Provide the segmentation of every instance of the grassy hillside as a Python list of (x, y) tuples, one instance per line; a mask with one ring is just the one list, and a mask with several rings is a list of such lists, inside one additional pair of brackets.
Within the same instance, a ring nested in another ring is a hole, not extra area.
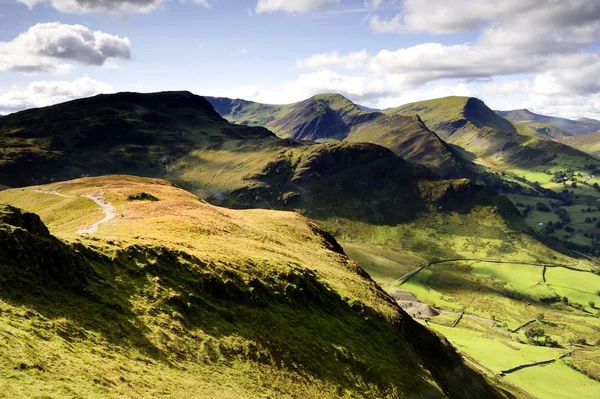
[(427, 126), (448, 142), (459, 146), (468, 152), (480, 158), (479, 162), (485, 165), (491, 164), (497, 167), (508, 165), (529, 168), (549, 163), (558, 155), (565, 155), (573, 157), (580, 157), (584, 160), (588, 158), (585, 153), (563, 144), (537, 137), (526, 136), (518, 132), (514, 125), (491, 110), (480, 99), (465, 97), (448, 97), (439, 99), (431, 100), (408, 104), (397, 108), (386, 110), (387, 114), (413, 115), (418, 114)]
[(542, 136), (546, 136), (558, 139), (565, 137), (575, 136), (588, 134), (600, 130), (600, 121), (587, 118), (582, 118), (578, 120), (573, 120), (562, 118), (536, 114), (526, 109), (502, 111), (495, 111), (501, 116), (512, 122), (515, 122), (527, 126)]
[(596, 157), (600, 157), (600, 131), (596, 131), (596, 132), (585, 134), (564, 139), (564, 142), (569, 145)]
[(419, 118), (396, 115), (388, 116), (376, 111), (367, 111), (339, 94), (321, 94), (301, 102), (285, 105), (270, 105), (240, 100), (233, 100), (225, 98), (207, 98), (222, 116), (232, 122), (253, 126), (265, 126), (281, 137), (319, 141), (338, 140), (375, 143), (386, 147), (407, 160), (425, 165), (443, 177), (463, 177), (473, 174), (472, 165), (461, 157), (459, 153), (447, 144), (425, 126)]
[[(299, 214), (259, 210), (237, 211), (214, 207), (165, 181), (123, 176), (108, 176), (0, 192), (0, 201), (40, 212), (41, 218), (8, 206), (0, 206), (0, 309), (0, 336), (0, 391), (2, 397), (203, 397), (218, 398), (259, 397), (320, 397), (461, 398), (502, 397), (464, 363), (458, 355), (431, 332), (408, 317), (366, 274), (344, 255), (336, 241)], [(106, 221), (91, 235), (76, 233), (98, 215), (84, 195), (95, 195), (107, 207), (114, 208), (114, 218)], [(50, 198), (55, 202), (51, 210), (44, 206)], [(42, 220), (52, 226), (49, 232)]]
[[(265, 129), (232, 125), (218, 115), (206, 100), (187, 92), (165, 92), (151, 94), (123, 93), (98, 96), (69, 102), (49, 107), (24, 111), (9, 115), (0, 121), (0, 180), (3, 184), (14, 186), (59, 180), (89, 175), (125, 172), (148, 176), (156, 176), (165, 173), (170, 163), (196, 148), (214, 148), (231, 141), (243, 142), (249, 140), (270, 142), (276, 139), (274, 135)], [(25, 181), (22, 171), (27, 169), (27, 177)]]

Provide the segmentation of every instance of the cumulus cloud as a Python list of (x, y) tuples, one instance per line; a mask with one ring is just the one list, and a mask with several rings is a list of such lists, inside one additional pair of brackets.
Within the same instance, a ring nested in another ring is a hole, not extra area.
[(13, 88), (0, 94), (0, 113), (4, 114), (30, 108), (46, 106), (78, 98), (87, 97), (102, 93), (110, 93), (115, 91), (111, 85), (86, 77), (82, 77), (72, 81), (39, 81), (30, 83), (25, 89)]
[(540, 103), (541, 96), (585, 96), (600, 93), (600, 81), (596, 78), (600, 72), (600, 56), (592, 49), (600, 36), (600, 2), (593, 0), (510, 0), (499, 2), (478, 2), (474, 5), (472, 0), (404, 0), (398, 14), (388, 18), (376, 15), (371, 16), (368, 22), (371, 29), (377, 32), (449, 34), (478, 29), (478, 37), (472, 42), (452, 44), (428, 43), (397, 49), (384, 49), (376, 53), (368, 53), (364, 50), (341, 54), (335, 51), (298, 60), (296, 64), (299, 68), (360, 71), (364, 76), (402, 83), (403, 89), (415, 89), (429, 83), (447, 79), (464, 80), (487, 80), (500, 77), (509, 78), (516, 75), (532, 75), (531, 82), (488, 83), (484, 88), (484, 94), (496, 97), (531, 90)]
[(310, 11), (328, 8), (341, 1), (339, 0), (292, 0), (294, 1), (286, 0), (258, 0), (256, 7), (256, 12), (260, 13), (283, 12), (292, 14), (293, 13), (306, 13)]
[(83, 25), (67, 25), (59, 23), (45, 23), (35, 25), (10, 42), (0, 42), (0, 71), (35, 72), (65, 72), (69, 70), (72, 62), (88, 65), (102, 66), (109, 61), (117, 59), (129, 59), (131, 55), (130, 42), (127, 38), (123, 38), (98, 31), (92, 31)]
[(542, 1), (554, 1), (552, 0), (505, 0), (501, 2), (478, 2), (474, 4), (472, 0), (405, 0), (402, 4), (402, 10), (392, 18), (388, 19), (375, 15), (369, 19), (369, 25), (376, 32), (404, 33), (409, 32), (452, 33), (475, 29), (489, 21), (496, 20), (518, 13), (523, 13), (536, 7)]

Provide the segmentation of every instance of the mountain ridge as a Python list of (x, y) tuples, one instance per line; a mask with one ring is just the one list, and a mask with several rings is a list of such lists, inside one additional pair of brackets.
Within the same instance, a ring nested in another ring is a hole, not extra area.
[(265, 126), (281, 137), (288, 137), (303, 140), (339, 140), (357, 142), (370, 142), (386, 146), (397, 154), (410, 161), (424, 164), (443, 177), (458, 177), (473, 174), (472, 166), (429, 129), (418, 118), (398, 116), (392, 117), (378, 111), (374, 112), (366, 111), (340, 94), (321, 94), (299, 102), (285, 105), (271, 105), (239, 100), (206, 97), (222, 116), (234, 123), (241, 123), (253, 126)]

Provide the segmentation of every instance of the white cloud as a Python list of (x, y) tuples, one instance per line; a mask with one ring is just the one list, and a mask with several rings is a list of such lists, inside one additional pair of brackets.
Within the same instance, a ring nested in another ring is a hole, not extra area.
[(39, 4), (47, 4), (62, 12), (69, 13), (111, 12), (147, 12), (152, 10), (162, 3), (162, 0), (102, 0), (98, 1), (88, 0), (17, 0), (31, 8)]
[(487, 83), (483, 85), (483, 91), (486, 95), (493, 96), (505, 96), (517, 93), (529, 92), (530, 88), (530, 82), (527, 80), (505, 80), (498, 82), (495, 81)]
[(300, 68), (319, 69), (323, 68), (342, 67), (348, 69), (357, 69), (359, 68), (369, 61), (369, 56), (366, 50), (361, 50), (361, 51), (350, 53), (346, 55), (342, 55), (338, 52), (325, 53), (314, 55), (306, 59), (297, 61), (297, 66)]
[[(98, 12), (101, 13), (145, 13), (153, 10), (169, 0), (76, 0), (16, 0), (26, 5), (31, 8), (37, 5), (48, 5), (64, 13), (73, 13), (82, 14)], [(192, 3), (208, 8), (210, 5), (209, 0), (181, 0), (182, 3)]]
[[(396, 101), (406, 97), (406, 91), (424, 93), (422, 87), (449, 80), (459, 84), (463, 81), (486, 80), (481, 92), (497, 105), (529, 97), (528, 103), (537, 110), (551, 111), (561, 115), (572, 115), (576, 112), (572, 98), (576, 98), (587, 111), (599, 113), (597, 98), (600, 94), (600, 56), (593, 47), (600, 39), (600, 2), (595, 0), (511, 0), (492, 2), (465, 0), (405, 0), (401, 2), (388, 2), (400, 4), (398, 14), (387, 17), (372, 14), (367, 21), (374, 32), (452, 34), (465, 31), (478, 31), (478, 37), (472, 42), (445, 44), (431, 42), (398, 49), (383, 49), (375, 54), (360, 49), (347, 53), (332, 52), (314, 55), (296, 62), (297, 67), (321, 71), (335, 71), (344, 77), (344, 69), (356, 75), (352, 80), (392, 83), (387, 92), (397, 91)], [(365, 5), (376, 8), (384, 2), (366, 0)], [(381, 101), (392, 98), (388, 92)], [(531, 76), (531, 80), (523, 80), (521, 76)]]
[(114, 92), (113, 87), (108, 84), (97, 81), (87, 77), (83, 77), (72, 81), (43, 81), (33, 82), (23, 89), (16, 88), (14, 87), (3, 93), (0, 92), (0, 114), (8, 113), (30, 108), (46, 106), (78, 98), (87, 97), (102, 93), (109, 93)]
[(245, 86), (240, 86), (234, 89), (230, 92), (229, 97), (234, 98), (239, 98), (250, 99), (258, 96), (260, 93), (258, 86), (254, 85), (243, 85)]
[(340, 2), (340, 0), (258, 0), (256, 7), (256, 13), (260, 13), (283, 12), (292, 14), (293, 13), (306, 13), (310, 11), (324, 9), (332, 6), (335, 4)]
[[(73, 62), (88, 65), (101, 66), (116, 59), (130, 59), (130, 41), (126, 38), (115, 36), (99, 31), (94, 32), (82, 25), (67, 25), (59, 23), (45, 23), (35, 25), (10, 42), (0, 42), (0, 71), (35, 72), (41, 71), (52, 72), (65, 72), (71, 69)], [(114, 62), (108, 64), (114, 66)]]

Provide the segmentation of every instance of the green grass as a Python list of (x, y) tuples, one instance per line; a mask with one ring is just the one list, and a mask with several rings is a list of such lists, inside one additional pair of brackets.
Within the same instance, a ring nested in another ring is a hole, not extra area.
[[(22, 209), (40, 215), (48, 227), (55, 234), (64, 238), (73, 238), (77, 230), (92, 224), (104, 217), (99, 207), (91, 199), (78, 197), (74, 198), (66, 198), (50, 194), (32, 192), (33, 188), (26, 189), (19, 189), (0, 191), (0, 203), (17, 204)], [(66, 209), (70, 210), (67, 212), (63, 211)], [(67, 191), (63, 194), (69, 194)]]
[(572, 369), (562, 362), (543, 366), (538, 369), (534, 368), (525, 369), (509, 375), (505, 379), (521, 387), (529, 393), (539, 398), (566, 399), (594, 398), (600, 396), (600, 383), (594, 381)]
[[(295, 213), (261, 210), (232, 210), (214, 207), (165, 181), (124, 176), (110, 176), (51, 184), (42, 188), (72, 195), (100, 193), (115, 206), (118, 217), (103, 225), (93, 236), (75, 238), (73, 247), (52, 238), (34, 235), (16, 226), (0, 224), (0, 390), (5, 397), (208, 397), (212, 398), (255, 397), (390, 397), (441, 398), (436, 380), (463, 367), (459, 357), (411, 319), (406, 319), (381, 291), (352, 261), (336, 251), (332, 240), (307, 219)], [(15, 204), (43, 201), (47, 194), (13, 195), (18, 189), (2, 193)], [(62, 200), (43, 219), (70, 217), (71, 204)], [(131, 196), (144, 192), (160, 200), (156, 201), (128, 201)], [(463, 387), (451, 381), (445, 387), (458, 393)]]
[(442, 334), (456, 346), (470, 356), (498, 375), (501, 371), (510, 369), (517, 366), (534, 362), (555, 359), (567, 351), (563, 349), (538, 347), (515, 342), (507, 338), (494, 337), (487, 333), (476, 332), (459, 328), (453, 328), (431, 323), (431, 327)]
[(392, 250), (382, 247), (363, 243), (347, 242), (339, 242), (348, 256), (356, 261), (367, 270), (373, 279), (380, 285), (385, 286), (396, 280), (403, 275), (416, 269), (425, 263), (424, 260), (410, 253)]
[(558, 295), (568, 297), (570, 302), (582, 304), (585, 309), (594, 312), (598, 311), (592, 308), (587, 304), (591, 301), (596, 302), (600, 308), (600, 297), (596, 293), (600, 288), (600, 276), (595, 274), (580, 272), (559, 268), (549, 268), (546, 273), (546, 278), (552, 288)]

